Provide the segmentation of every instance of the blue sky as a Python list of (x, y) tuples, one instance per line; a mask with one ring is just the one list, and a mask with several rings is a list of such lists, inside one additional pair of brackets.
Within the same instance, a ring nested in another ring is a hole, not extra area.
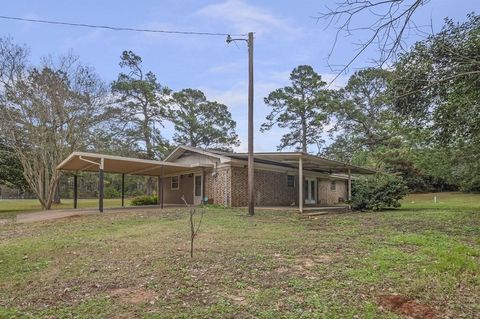
[[(140, 0), (134, 1), (93, 0), (73, 1), (33, 0), (3, 1), (0, 15), (40, 19), (141, 28), (233, 33), (255, 31), (255, 151), (273, 151), (279, 143), (283, 131), (277, 128), (265, 133), (260, 133), (259, 128), (269, 111), (262, 100), (272, 90), (287, 85), (289, 73), (299, 64), (309, 64), (329, 82), (335, 73), (327, 66), (327, 55), (332, 47), (335, 29), (326, 27), (326, 22), (317, 22), (313, 17), (325, 9), (326, 4), (333, 8), (335, 1), (287, 1), (281, 0), (259, 1), (246, 0), (182, 1), (175, 0), (155, 1)], [(122, 50), (132, 50), (143, 58), (145, 68), (154, 72), (161, 83), (175, 90), (189, 87), (203, 90), (209, 100), (216, 100), (228, 105), (237, 123), (237, 129), (242, 143), (237, 151), (246, 151), (247, 83), (247, 50), (244, 43), (226, 45), (225, 37), (182, 36), (174, 35), (120, 32), (0, 20), (0, 36), (12, 36), (16, 42), (28, 45), (31, 50), (31, 61), (38, 62), (43, 55), (60, 55), (71, 51), (80, 57), (82, 62), (93, 67), (107, 83), (115, 79), (120, 70), (118, 63)], [(432, 20), (434, 30), (439, 30), (446, 16), (458, 21), (464, 21), (468, 12), (480, 10), (480, 2), (476, 0), (432, 0), (417, 12), (414, 20), (420, 25), (429, 24)], [(363, 35), (358, 33), (350, 37), (342, 37), (330, 61), (335, 64), (344, 64), (355, 54), (356, 44)], [(342, 74), (334, 85), (341, 86), (348, 80), (349, 74), (359, 68), (369, 66), (368, 62), (377, 55), (373, 48), (364, 53), (346, 74)], [(167, 137), (172, 136), (172, 128), (168, 124), (162, 134)], [(356, 23), (361, 24), (370, 22), (362, 16)], [(407, 44), (419, 38), (412, 34)]]

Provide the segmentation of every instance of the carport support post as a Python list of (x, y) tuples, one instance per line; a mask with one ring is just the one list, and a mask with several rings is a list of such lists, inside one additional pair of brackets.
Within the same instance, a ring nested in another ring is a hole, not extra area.
[(351, 179), (351, 170), (349, 167), (348, 172), (348, 199), (350, 202), (351, 198), (351, 194), (352, 194), (351, 190), (352, 186)]
[(162, 176), (158, 176), (157, 179), (157, 204), (160, 205), (161, 205), (162, 201), (160, 194), (162, 190)]
[(202, 198), (201, 203), (204, 204), (208, 204), (205, 201), (205, 187), (206, 183), (205, 178), (205, 168), (202, 168)]
[(353, 208), (352, 207), (351, 202), (350, 202), (352, 198), (351, 191), (352, 186), (351, 179), (351, 170), (349, 167), (348, 172), (348, 193), (349, 209)]
[(73, 186), (73, 203), (74, 209), (77, 209), (78, 205), (78, 178), (77, 174), (74, 175)]
[(303, 195), (304, 197), (303, 190), (304, 186), (303, 177), (303, 160), (301, 155), (299, 158), (299, 180), (298, 184), (299, 190), (299, 209), (300, 213), (303, 213), (303, 204), (304, 200)]
[(101, 160), (99, 170), (99, 211), (102, 212), (104, 211), (104, 158), (101, 158)]
[(158, 199), (161, 209), (165, 208), (164, 207), (164, 191), (163, 180), (164, 170), (164, 166), (161, 166), (161, 174), (158, 179), (158, 192), (157, 197), (158, 195), (157, 201)]
[(126, 174), (122, 173), (121, 184), (121, 206), (124, 207), (124, 199), (125, 191), (124, 193), (125, 189), (125, 175)]

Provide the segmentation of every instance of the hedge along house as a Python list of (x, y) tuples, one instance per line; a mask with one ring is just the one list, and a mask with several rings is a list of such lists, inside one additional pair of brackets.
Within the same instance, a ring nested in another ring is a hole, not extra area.
[[(195, 205), (205, 202), (232, 207), (246, 207), (248, 203), (247, 182), (247, 153), (232, 153), (208, 150), (185, 146), (179, 146), (163, 161), (148, 160), (90, 153), (74, 152), (56, 168), (60, 170), (78, 172), (82, 171), (99, 172), (99, 210), (103, 212), (103, 172), (122, 174), (122, 207), (124, 203), (124, 174), (158, 177), (159, 205), (183, 204), (183, 198), (188, 204)], [(351, 184), (352, 176), (360, 174), (374, 174), (375, 171), (299, 152), (268, 152), (264, 153), (255, 153), (255, 206), (260, 207), (297, 207), (301, 213), (307, 207), (331, 206), (343, 203), (351, 198)], [(77, 187), (77, 176), (74, 174), (74, 208), (77, 207), (78, 194)]]

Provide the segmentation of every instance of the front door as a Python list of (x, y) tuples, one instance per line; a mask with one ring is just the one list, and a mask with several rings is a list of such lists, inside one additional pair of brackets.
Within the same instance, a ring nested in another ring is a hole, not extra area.
[(305, 178), (304, 184), (305, 200), (305, 204), (315, 204), (316, 202), (316, 179), (312, 178)]
[(203, 193), (203, 176), (199, 174), (195, 174), (194, 177), (194, 205), (198, 205), (202, 203)]

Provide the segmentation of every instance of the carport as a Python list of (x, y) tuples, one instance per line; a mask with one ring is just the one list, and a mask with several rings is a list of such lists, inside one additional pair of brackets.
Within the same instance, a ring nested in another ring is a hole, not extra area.
[(332, 160), (327, 159), (301, 152), (283, 152), (279, 153), (260, 153), (255, 157), (270, 160), (279, 161), (283, 163), (287, 163), (294, 167), (298, 168), (299, 179), (302, 186), (298, 188), (300, 199), (298, 205), (298, 209), (302, 214), (306, 208), (304, 208), (304, 203), (306, 195), (313, 187), (313, 192), (317, 192), (316, 181), (309, 181), (314, 183), (314, 186), (308, 185), (310, 183), (305, 179), (304, 172), (306, 171), (333, 174), (342, 174), (347, 176), (347, 188), (348, 192), (347, 199), (349, 201), (351, 200), (352, 180), (352, 174), (375, 174), (376, 172), (372, 170)]
[(74, 204), (74, 208), (78, 208), (78, 172), (98, 172), (99, 182), (98, 190), (99, 192), (98, 198), (99, 202), (98, 208), (101, 213), (104, 209), (104, 173), (114, 173), (122, 175), (121, 190), (121, 205), (124, 206), (125, 185), (125, 175), (135, 175), (157, 177), (159, 194), (158, 199), (158, 203), (162, 209), (164, 204), (163, 187), (163, 176), (180, 173), (187, 173), (193, 170), (204, 167), (204, 165), (191, 164), (182, 164), (152, 160), (141, 159), (101, 154), (84, 152), (73, 152), (55, 168), (59, 170), (74, 172), (73, 190)]

